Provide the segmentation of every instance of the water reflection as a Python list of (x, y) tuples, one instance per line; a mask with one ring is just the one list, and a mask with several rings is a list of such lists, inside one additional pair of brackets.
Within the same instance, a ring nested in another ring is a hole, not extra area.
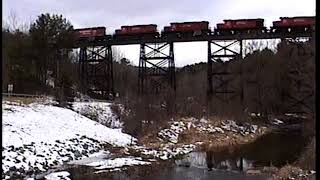
[(193, 152), (189, 154), (184, 158), (180, 160), (176, 160), (175, 163), (179, 166), (190, 167), (195, 167), (204, 169), (208, 169), (210, 171), (214, 169), (232, 170), (243, 171), (253, 167), (253, 161), (251, 161), (241, 157), (240, 158), (226, 159), (223, 158), (216, 153), (212, 151), (208, 151), (206, 152)]
[(210, 179), (218, 179), (231, 180), (235, 179), (240, 180), (267, 180), (271, 178), (264, 174), (248, 175), (245, 172), (249, 169), (257, 167), (269, 166), (271, 163), (276, 166), (283, 166), (288, 162), (290, 163), (296, 160), (302, 151), (307, 141), (305, 138), (298, 134), (292, 134), (270, 133), (258, 139), (253, 143), (240, 146), (209, 150), (202, 152), (193, 152), (183, 157), (182, 159), (176, 160), (174, 164), (169, 162), (164, 165), (155, 163), (153, 166), (143, 166), (131, 167), (129, 170), (110, 173), (110, 172), (98, 174), (92, 169), (85, 167), (81, 168), (78, 166), (75, 168), (67, 170), (71, 175), (71, 179), (88, 180), (93, 179), (97, 180), (102, 179), (141, 179), (166, 180), (170, 179), (174, 180), (199, 179), (205, 180)]
[(176, 165), (188, 167), (206, 168), (210, 171), (214, 169), (245, 171), (251, 168), (256, 167), (270, 166), (271, 164), (279, 167), (285, 165), (286, 163), (290, 163), (294, 162), (302, 151), (306, 141), (305, 138), (298, 134), (271, 133), (262, 137), (258, 139), (253, 143), (239, 146), (235, 147), (228, 147), (222, 148), (218, 150), (209, 150), (205, 152), (193, 152), (184, 157), (183, 159), (175, 161)]

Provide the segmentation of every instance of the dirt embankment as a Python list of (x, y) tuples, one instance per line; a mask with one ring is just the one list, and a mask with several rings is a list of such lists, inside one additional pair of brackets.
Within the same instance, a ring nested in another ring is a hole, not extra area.
[(196, 150), (211, 149), (215, 149), (215, 148), (235, 146), (243, 144), (252, 142), (259, 137), (271, 131), (267, 126), (261, 125), (257, 125), (253, 123), (245, 123), (239, 124), (234, 121), (230, 120), (218, 120), (214, 117), (207, 120), (206, 119), (186, 118), (179, 118), (178, 121), (173, 122), (169, 122), (167, 127), (158, 132), (154, 132), (147, 135), (140, 139), (141, 143), (155, 148), (159, 147), (166, 142), (173, 143), (177, 146), (185, 144), (196, 144)]

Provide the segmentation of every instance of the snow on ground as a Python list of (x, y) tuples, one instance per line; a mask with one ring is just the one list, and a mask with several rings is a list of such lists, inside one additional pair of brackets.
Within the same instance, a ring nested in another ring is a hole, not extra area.
[(274, 120), (270, 123), (277, 125), (283, 124), (284, 122), (280, 120), (275, 118), (276, 119), (272, 119)]
[(110, 144), (114, 146), (129, 146), (131, 142), (135, 143), (136, 139), (129, 135), (121, 132), (121, 129), (111, 129), (85, 117), (71, 110), (54, 106), (35, 103), (28, 105), (18, 105), (15, 103), (3, 102), (2, 107), (3, 116), (2, 126), (3, 130), (2, 147), (2, 169), (6, 178), (21, 177), (20, 175), (38, 173), (46, 170), (53, 166), (60, 165), (65, 162), (87, 156), (100, 150), (103, 149), (103, 144)]
[(73, 165), (79, 165), (91, 167), (95, 169), (97, 171), (93, 172), (96, 174), (108, 172), (125, 170), (127, 166), (144, 165), (150, 165), (152, 161), (152, 159), (142, 160), (142, 158), (140, 157), (127, 156), (125, 157), (116, 157), (112, 154), (108, 152), (102, 151), (89, 155), (89, 157), (86, 157), (79, 160), (76, 160), (68, 162), (68, 164)]
[(175, 157), (180, 155), (184, 155), (189, 153), (193, 151), (196, 146), (192, 144), (186, 144), (179, 146), (174, 145), (176, 144), (170, 143), (166, 143), (168, 144), (163, 144), (163, 146), (158, 149), (154, 149), (143, 146), (133, 146), (132, 148), (144, 155), (150, 158), (158, 158), (162, 160), (167, 160)]
[(102, 159), (106, 159), (110, 157), (111, 155), (109, 151), (101, 151), (88, 155), (88, 157), (85, 157), (81, 159), (77, 160), (75, 160), (68, 162), (68, 164), (75, 165), (85, 165), (93, 162), (100, 161)]
[(169, 142), (176, 143), (178, 142), (178, 137), (180, 133), (187, 129), (185, 126), (185, 123), (181, 121), (175, 121), (177, 122), (172, 122), (172, 123), (169, 129), (164, 129), (159, 132), (158, 135), (162, 140), (168, 140)]
[(84, 135), (88, 137), (93, 138), (99, 141), (104, 141), (113, 145), (122, 146), (128, 145), (131, 141), (132, 136), (122, 133), (121, 130), (111, 129), (87, 118), (71, 110), (63, 108), (52, 106), (36, 104), (32, 104), (28, 106), (20, 106), (5, 104), (4, 103), (2, 108), (3, 112), (3, 146), (8, 146), (10, 145), (19, 146), (33, 142), (40, 142), (53, 143), (57, 140), (61, 140), (75, 138), (77, 134), (80, 135)]
[(253, 125), (246, 123), (241, 125), (236, 123), (235, 121), (230, 120), (222, 121), (220, 126), (216, 126), (211, 125), (208, 121), (204, 119), (189, 118), (184, 121), (174, 121), (170, 122), (170, 127), (165, 129), (163, 129), (158, 133), (158, 137), (163, 141), (167, 141), (175, 144), (178, 143), (178, 139), (180, 134), (185, 130), (190, 130), (188, 129), (194, 128), (198, 131), (200, 132), (211, 133), (224, 133), (224, 131), (232, 131), (236, 133), (239, 133), (244, 136), (249, 134), (254, 133), (258, 130), (258, 126), (257, 125)]
[(101, 170), (102, 169), (106, 169), (117, 168), (125, 166), (140, 165), (146, 165), (151, 164), (150, 162), (142, 161), (142, 158), (140, 157), (121, 157), (123, 158), (107, 159), (104, 160), (93, 162), (85, 165), (95, 167), (95, 169)]
[(111, 107), (112, 104), (107, 102), (73, 102), (73, 104), (72, 108), (77, 112), (89, 118), (94, 120), (95, 119), (100, 123), (107, 126), (107, 127), (114, 128), (122, 128), (124, 123), (120, 122), (120, 121), (118, 116), (112, 112)]
[(55, 172), (50, 174), (46, 176), (45, 177), (46, 180), (58, 180), (62, 179), (66, 180), (70, 180), (71, 179), (67, 176), (70, 176), (70, 173), (65, 171), (61, 171), (59, 172)]
[(287, 113), (284, 115), (291, 117), (298, 118), (307, 119), (307, 117), (305, 116), (292, 113)]

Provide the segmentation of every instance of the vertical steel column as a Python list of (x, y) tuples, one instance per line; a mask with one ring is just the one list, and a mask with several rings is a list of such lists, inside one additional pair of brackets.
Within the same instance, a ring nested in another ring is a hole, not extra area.
[(207, 91), (208, 99), (211, 99), (213, 91), (212, 78), (212, 60), (211, 47), (211, 43), (212, 42), (208, 41), (208, 55), (207, 70)]
[(170, 82), (172, 89), (173, 87), (174, 92), (176, 92), (176, 80), (175, 69), (174, 54), (174, 47), (173, 42), (170, 42), (169, 47), (170, 45), (169, 56), (171, 59), (168, 61), (170, 62), (169, 66), (170, 72), (169, 71), (170, 76), (170, 78), (169, 76), (171, 82)]
[(208, 49), (207, 56), (208, 54), (207, 65), (207, 97), (206, 101), (207, 107), (207, 116), (209, 119), (209, 117), (211, 113), (211, 107), (213, 91), (212, 76), (212, 62), (211, 45), (211, 41), (208, 41)]
[(242, 69), (243, 71), (243, 40), (240, 39), (239, 42), (240, 50), (239, 55), (241, 60), (240, 67), (240, 101), (242, 108), (243, 112), (245, 110), (244, 103), (244, 89), (243, 74)]
[(87, 60), (86, 47), (82, 47), (80, 48), (79, 57), (79, 77), (81, 90), (84, 92), (86, 88), (85, 89), (86, 83), (85, 83), (86, 78), (85, 69), (85, 63)]
[(138, 94), (141, 95), (144, 93), (144, 87), (145, 71), (145, 63), (146, 65), (145, 61), (146, 57), (145, 59), (145, 44), (143, 43), (144, 44), (140, 44), (140, 56), (139, 60), (138, 77)]
[(107, 84), (107, 88), (109, 93), (108, 96), (111, 92), (111, 94), (114, 98), (115, 94), (114, 93), (114, 89), (113, 72), (113, 61), (112, 56), (113, 58), (112, 53), (112, 47), (113, 46), (109, 45), (107, 47), (107, 53), (109, 53), (105, 56), (107, 56), (107, 68), (106, 66), (107, 70), (107, 79), (108, 83)]

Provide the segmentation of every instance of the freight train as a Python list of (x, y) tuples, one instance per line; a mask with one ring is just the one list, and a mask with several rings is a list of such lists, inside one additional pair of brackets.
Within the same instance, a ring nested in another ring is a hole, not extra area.
[(116, 30), (115, 31), (114, 37), (118, 39), (123, 38), (127, 38), (134, 37), (138, 38), (143, 37), (152, 37), (154, 38), (159, 36), (159, 32), (157, 30), (157, 25), (153, 24), (148, 24), (146, 25), (141, 25), (125, 26), (121, 26), (121, 28)]
[(176, 22), (170, 23), (170, 26), (165, 26), (164, 29), (161, 34), (163, 36), (173, 35), (180, 34), (178, 35), (184, 34), (188, 34), (194, 36), (205, 35), (209, 35), (210, 32), (209, 23), (208, 21), (195, 21), (193, 22)]
[(230, 20), (224, 20), (224, 23), (218, 23), (216, 29), (214, 30), (215, 34), (220, 35), (234, 34), (245, 33), (252, 33), (254, 32), (261, 33), (265, 32), (266, 28), (264, 25), (264, 19), (240, 19), (232, 20), (228, 19)]
[(104, 27), (91, 27), (93, 28), (89, 28), (75, 29), (74, 32), (74, 38), (77, 40), (101, 40), (105, 38), (106, 34), (106, 28)]
[(280, 17), (280, 21), (273, 21), (273, 26), (271, 27), (271, 31), (274, 32), (310, 32), (315, 30), (315, 17), (309, 16), (301, 16), (297, 17)]
[[(127, 26), (123, 26), (119, 29), (115, 30), (115, 34), (111, 37), (115, 39), (142, 38), (153, 38), (164, 37), (175, 36), (179, 37), (184, 36), (194, 36), (221, 35), (257, 33), (267, 33), (265, 32), (275, 33), (308, 32), (315, 31), (315, 16), (298, 16), (296, 17), (280, 17), (280, 21), (273, 21), (273, 26), (268, 30), (264, 25), (264, 19), (259, 18), (255, 19), (227, 19), (222, 22), (224, 23), (218, 23), (214, 31), (211, 31), (208, 21), (179, 22), (174, 22), (170, 23), (170, 26), (165, 26), (163, 30), (159, 33), (157, 29), (157, 25), (153, 24), (139, 25)], [(97, 40), (102, 39), (111, 35), (106, 35), (106, 27), (96, 27), (92, 28), (76, 29), (75, 28), (74, 32), (76, 40), (86, 39)]]

